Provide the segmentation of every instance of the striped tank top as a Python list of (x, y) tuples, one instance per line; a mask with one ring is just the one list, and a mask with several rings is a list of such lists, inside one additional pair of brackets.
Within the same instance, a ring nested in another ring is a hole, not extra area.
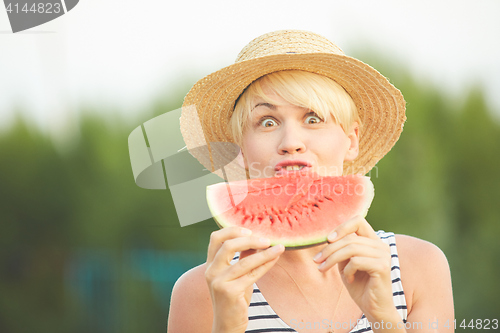
[[(255, 283), (248, 312), (249, 318), (249, 322), (245, 333), (257, 333), (294, 332), (298, 332), (282, 320), (269, 305)], [(395, 237), (393, 233), (378, 231), (377, 234), (384, 242), (390, 246), (391, 254), (391, 271), (392, 287), (394, 304), (404, 323), (406, 323), (407, 317), (407, 309), (406, 302), (401, 281), (401, 277)], [(364, 313), (361, 318), (354, 322), (350, 323), (342, 323), (344, 326), (348, 324), (351, 329), (350, 333), (371, 333), (373, 332)], [(328, 328), (328, 325), (333, 323), (317, 323), (323, 327)], [(239, 259), (238, 255), (233, 258), (232, 263), (234, 263)]]

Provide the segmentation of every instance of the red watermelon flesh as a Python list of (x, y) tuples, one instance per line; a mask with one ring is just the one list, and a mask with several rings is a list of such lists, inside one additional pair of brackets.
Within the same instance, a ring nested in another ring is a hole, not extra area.
[(310, 246), (325, 242), (328, 234), (340, 224), (357, 215), (365, 217), (374, 196), (374, 188), (369, 178), (365, 176), (355, 175), (332, 177), (321, 177), (314, 173), (290, 172), (285, 175), (269, 178), (254, 179), (243, 181), (216, 184), (207, 187), (207, 199), (210, 210), (219, 227), (241, 226), (252, 230), (254, 235), (271, 239), (271, 244), (282, 244), (288, 248), (298, 248)]

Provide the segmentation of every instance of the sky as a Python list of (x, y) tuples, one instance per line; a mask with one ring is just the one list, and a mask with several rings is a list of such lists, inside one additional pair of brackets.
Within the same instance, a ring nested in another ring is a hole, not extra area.
[(0, 7), (0, 130), (9, 126), (18, 111), (47, 132), (67, 132), (82, 106), (96, 107), (139, 119), (142, 112), (161, 96), (167, 96), (186, 80), (195, 80), (232, 63), (241, 49), (252, 39), (264, 33), (282, 29), (301, 29), (316, 32), (335, 42), (347, 53), (365, 46), (408, 68), (417, 78), (427, 79), (459, 98), (468, 87), (478, 83), (485, 87), (488, 101), (500, 118), (500, 1), (494, 0), (419, 0), (281, 1), (228, 1), (92, 0), (80, 0), (77, 6), (64, 16), (40, 26), (15, 34), (11, 32), (6, 11)]

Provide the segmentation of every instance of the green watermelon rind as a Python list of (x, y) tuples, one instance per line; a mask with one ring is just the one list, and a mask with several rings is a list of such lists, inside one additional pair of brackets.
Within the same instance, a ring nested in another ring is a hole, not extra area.
[[(327, 235), (322, 234), (322, 235), (315, 237), (309, 237), (301, 239), (297, 237), (292, 240), (282, 239), (276, 238), (271, 240), (271, 246), (281, 244), (288, 250), (294, 250), (307, 248), (319, 245), (320, 244), (327, 243)], [(208, 206), (215, 222), (221, 228), (236, 226), (225, 221), (221, 216), (216, 214), (217, 209), (212, 203), (217, 202), (214, 200), (210, 200), (211, 188), (222, 185), (221, 183), (208, 186), (207, 187), (206, 193)], [(374, 197), (374, 187), (368, 176), (359, 176), (364, 182), (365, 190), (368, 190), (365, 196), (365, 201), (361, 206), (367, 207), (357, 215), (361, 216), (364, 218), (367, 216), (369, 209)]]

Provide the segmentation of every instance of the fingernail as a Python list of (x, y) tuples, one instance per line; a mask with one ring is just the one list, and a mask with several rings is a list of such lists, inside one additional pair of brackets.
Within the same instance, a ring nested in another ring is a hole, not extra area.
[(317, 253), (313, 258), (313, 261), (317, 261), (320, 257), (321, 259), (322, 253), (322, 252)]
[(331, 242), (335, 240), (337, 236), (337, 232), (332, 232), (332, 233), (328, 235), (328, 241)]
[(241, 232), (243, 235), (251, 235), (252, 233), (253, 232), (249, 229), (243, 228), (242, 227)]
[(325, 260), (324, 262), (322, 262), (319, 266), (318, 264), (318, 269), (321, 269), (325, 266), (326, 262)]

